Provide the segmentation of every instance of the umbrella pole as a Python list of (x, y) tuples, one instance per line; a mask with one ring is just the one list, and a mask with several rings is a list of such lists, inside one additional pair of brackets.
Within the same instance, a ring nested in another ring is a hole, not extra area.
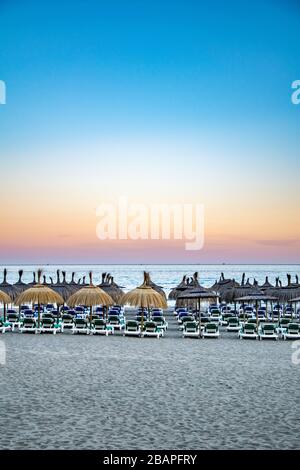
[(92, 306), (90, 306), (90, 325), (92, 322)]
[(258, 316), (258, 302), (256, 299), (256, 320), (257, 332), (258, 330), (258, 321), (259, 323)]
[(144, 320), (144, 307), (140, 307), (142, 308), (141, 321), (141, 332), (143, 332)]
[(272, 319), (272, 323), (274, 323), (274, 313), (273, 306), (273, 302), (271, 302), (271, 309)]
[(6, 305), (4, 302), (3, 306), (4, 304), (3, 317), (4, 322), (6, 322)]
[(201, 300), (199, 297), (199, 340), (201, 337)]
[(40, 304), (38, 301), (38, 328), (40, 328)]

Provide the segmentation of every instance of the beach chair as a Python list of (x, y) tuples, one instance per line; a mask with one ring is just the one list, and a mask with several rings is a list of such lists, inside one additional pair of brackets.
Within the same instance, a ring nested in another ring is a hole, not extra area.
[(194, 320), (190, 321), (186, 321), (184, 324), (183, 329), (183, 338), (198, 338), (202, 335), (200, 335), (199, 324)]
[(33, 318), (24, 318), (22, 322), (20, 323), (19, 330), (20, 333), (32, 333), (36, 334), (38, 331), (38, 330), (35, 319)]
[(258, 338), (256, 323), (244, 323), (246, 324), (242, 325), (240, 330), (238, 334), (238, 337), (241, 339), (253, 339), (257, 340)]
[(203, 338), (219, 338), (220, 334), (218, 325), (217, 324), (213, 322), (214, 323), (206, 323), (204, 326), (204, 328), (202, 334)]
[(90, 331), (91, 334), (95, 335), (95, 334), (108, 336), (110, 334), (114, 334), (114, 330), (113, 326), (109, 325), (107, 325), (106, 321), (102, 318), (95, 318), (92, 322), (91, 326)]
[(12, 326), (7, 322), (2, 321), (4, 320), (0, 320), (0, 333), (3, 334), (7, 332), (13, 331), (12, 330)]
[(262, 308), (259, 308), (257, 314), (258, 317), (260, 321), (266, 321), (266, 310)]
[(61, 331), (63, 332), (66, 330), (72, 331), (74, 324), (74, 316), (69, 312), (70, 313), (65, 313), (62, 315), (61, 326)]
[(136, 320), (128, 320), (125, 325), (125, 328), (123, 332), (123, 336), (134, 336), (141, 337), (141, 328), (139, 322)]
[(152, 318), (152, 322), (153, 320), (156, 324), (158, 329), (161, 330), (166, 331), (168, 327), (168, 323), (165, 319), (165, 317), (161, 316), (156, 316)]
[(90, 328), (88, 324), (88, 320), (85, 318), (75, 318), (72, 329), (72, 334), (87, 334), (87, 336), (90, 332)]
[(289, 318), (281, 318), (279, 321), (278, 326), (276, 328), (277, 333), (282, 337), (283, 337), (283, 335), (286, 331), (288, 326), (291, 322)]
[(228, 318), (228, 323), (226, 329), (226, 331), (231, 332), (237, 332), (239, 331), (241, 326), (240, 323), (239, 319), (236, 317), (232, 317)]
[(210, 309), (210, 322), (213, 323), (217, 323), (215, 324), (219, 325), (222, 319), (222, 316), (220, 310), (217, 308), (212, 308), (214, 309)]
[(18, 313), (14, 310), (8, 310), (7, 315), (7, 321), (11, 327), (12, 331), (16, 330), (15, 329), (15, 328), (19, 328), (20, 324), (20, 319)]
[(225, 312), (227, 313), (222, 313), (222, 318), (221, 316), (220, 324), (223, 326), (228, 326), (228, 321), (230, 317), (231, 319), (234, 315), (231, 313)]
[(184, 325), (186, 322), (190, 322), (195, 321), (195, 317), (191, 315), (187, 315), (187, 316), (182, 317), (181, 323), (179, 323), (178, 328), (179, 330), (183, 330), (184, 329)]
[(111, 326), (115, 329), (113, 330), (123, 330), (125, 327), (125, 323), (123, 319), (118, 315), (109, 315), (107, 324), (110, 326)]
[(183, 318), (185, 317), (189, 317), (191, 316), (190, 312), (186, 311), (187, 310), (183, 310), (179, 312), (177, 319), (178, 324), (182, 324)]
[(276, 326), (272, 323), (268, 323), (260, 326), (259, 333), (259, 340), (267, 339), (271, 339), (278, 340), (279, 337), (277, 332), (276, 330)]
[(292, 340), (299, 339), (300, 337), (300, 325), (297, 323), (289, 323), (289, 324), (286, 329), (286, 330), (283, 334), (283, 339), (286, 340)]
[(159, 330), (155, 322), (151, 321), (146, 321), (144, 327), (142, 334), (143, 337), (154, 337), (159, 338), (164, 335), (163, 330)]
[(51, 315), (43, 315), (41, 322), (40, 328), (39, 329), (40, 333), (49, 333), (56, 334), (57, 332), (61, 332), (61, 326), (57, 323), (55, 322), (55, 318)]
[(34, 318), (35, 316), (35, 312), (31, 309), (26, 309), (22, 311), (22, 314), (23, 318)]

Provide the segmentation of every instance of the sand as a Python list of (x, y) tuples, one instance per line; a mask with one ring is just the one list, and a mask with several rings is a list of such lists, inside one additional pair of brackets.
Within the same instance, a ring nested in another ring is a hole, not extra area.
[(169, 317), (171, 326), (163, 339), (90, 336), (4, 334), (0, 339), (6, 343), (6, 365), (0, 365), (0, 449), (7, 449), (244, 449), (299, 449), (300, 417), (299, 383), (300, 377), (300, 366), (293, 365), (291, 359), (292, 351), (291, 342), (249, 341), (237, 339), (236, 334), (223, 332), (219, 340), (182, 339), (173, 318)]

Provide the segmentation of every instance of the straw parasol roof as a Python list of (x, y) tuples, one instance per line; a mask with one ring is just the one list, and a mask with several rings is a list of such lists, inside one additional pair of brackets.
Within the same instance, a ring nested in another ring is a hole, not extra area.
[(33, 286), (27, 289), (19, 295), (15, 301), (16, 305), (21, 305), (25, 303), (38, 303), (38, 327), (40, 323), (40, 305), (50, 303), (63, 304), (63, 300), (61, 296), (56, 292), (52, 289), (50, 287), (46, 286), (40, 282), (41, 278), (42, 271), (38, 269), (38, 282)]
[(258, 286), (258, 284), (256, 280), (254, 280), (253, 286), (250, 282), (249, 277), (246, 282), (245, 284), (245, 274), (243, 274), (242, 281), (240, 286), (234, 287), (233, 292), (233, 296), (232, 300), (237, 302), (237, 298), (243, 297), (249, 295), (249, 294), (257, 292)]
[(60, 304), (64, 302), (61, 296), (51, 288), (40, 283), (41, 272), (39, 269), (38, 274), (38, 283), (31, 287), (27, 289), (18, 296), (15, 301), (16, 305), (21, 305), (25, 303), (33, 303), (42, 304), (53, 303)]
[(69, 306), (73, 307), (77, 305), (83, 305), (91, 308), (98, 305), (109, 306), (114, 304), (113, 300), (110, 295), (109, 295), (97, 286), (93, 285), (92, 280), (92, 272), (89, 273), (90, 279), (90, 284), (83, 287), (73, 294), (68, 298), (67, 302)]
[(1, 290), (0, 291), (0, 303), (2, 303), (4, 307), (3, 316), (4, 321), (6, 321), (6, 305), (12, 302), (12, 300), (8, 294)]
[(33, 278), (32, 282), (31, 282), (27, 284), (28, 287), (33, 286), (37, 284), (36, 279), (36, 274), (37, 273), (33, 272)]
[(159, 286), (151, 280), (150, 273), (147, 273), (149, 279), (148, 283), (149, 282), (150, 287), (160, 294), (166, 301), (166, 298), (167, 300), (166, 295), (162, 287), (160, 286)]
[(11, 284), (7, 282), (7, 270), (5, 267), (3, 274), (3, 280), (1, 284), (0, 285), (0, 290), (1, 290), (7, 294), (12, 300), (12, 302), (15, 298), (17, 294), (17, 290)]
[(5, 291), (0, 290), (0, 303), (4, 304), (8, 304), (12, 302), (12, 300), (9, 295), (4, 292)]
[(75, 272), (72, 272), (71, 281), (69, 282), (69, 286), (71, 287), (73, 292), (75, 293), (80, 287), (76, 281), (75, 280)]
[(148, 309), (153, 307), (158, 308), (167, 308), (167, 303), (165, 298), (158, 292), (151, 287), (150, 283), (151, 281), (148, 273), (144, 272), (144, 282), (138, 287), (125, 294), (122, 299), (122, 303), (123, 305), (127, 304), (131, 306), (144, 308), (148, 308)]
[(53, 286), (52, 284), (52, 289), (56, 292), (62, 297), (63, 301), (63, 303), (67, 301), (67, 300), (75, 291), (66, 281), (66, 275), (65, 271), (62, 272), (63, 276), (63, 281), (61, 281), (60, 276), (60, 270), (57, 270), (57, 281)]
[(99, 287), (111, 297), (116, 304), (120, 303), (122, 298), (124, 294), (123, 290), (115, 283), (112, 276), (108, 273), (102, 273), (102, 282), (97, 286)]
[(272, 289), (274, 287), (269, 281), (268, 276), (266, 276), (264, 284), (261, 285), (260, 288), (262, 290)]
[(17, 282), (13, 284), (13, 286), (17, 295), (18, 295), (28, 288), (28, 285), (22, 281), (23, 271), (24, 273), (23, 269), (18, 270), (19, 278)]
[(168, 298), (170, 300), (176, 300), (178, 295), (184, 290), (187, 288), (187, 275), (184, 275), (181, 282), (174, 288), (170, 291)]
[(280, 300), (284, 302), (287, 302), (296, 297), (299, 296), (300, 292), (300, 286), (298, 282), (298, 275), (296, 278), (296, 283), (292, 283), (291, 276), (290, 274), (287, 274), (287, 278), (288, 282), (286, 286), (282, 287), (279, 292)]

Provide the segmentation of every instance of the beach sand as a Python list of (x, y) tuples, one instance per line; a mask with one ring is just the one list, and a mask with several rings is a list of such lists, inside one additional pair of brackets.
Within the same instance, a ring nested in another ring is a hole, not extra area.
[(108, 337), (94, 336), (7, 334), (0, 337), (6, 348), (6, 364), (0, 367), (0, 449), (132, 449), (299, 449), (300, 419), (299, 384), (300, 367), (292, 364), (291, 357), (293, 350), (290, 342), (252, 341), (238, 340), (235, 333), (222, 332), (220, 340), (182, 339), (173, 317), (169, 316), (170, 327), (164, 338), (124, 338), (117, 335)]

